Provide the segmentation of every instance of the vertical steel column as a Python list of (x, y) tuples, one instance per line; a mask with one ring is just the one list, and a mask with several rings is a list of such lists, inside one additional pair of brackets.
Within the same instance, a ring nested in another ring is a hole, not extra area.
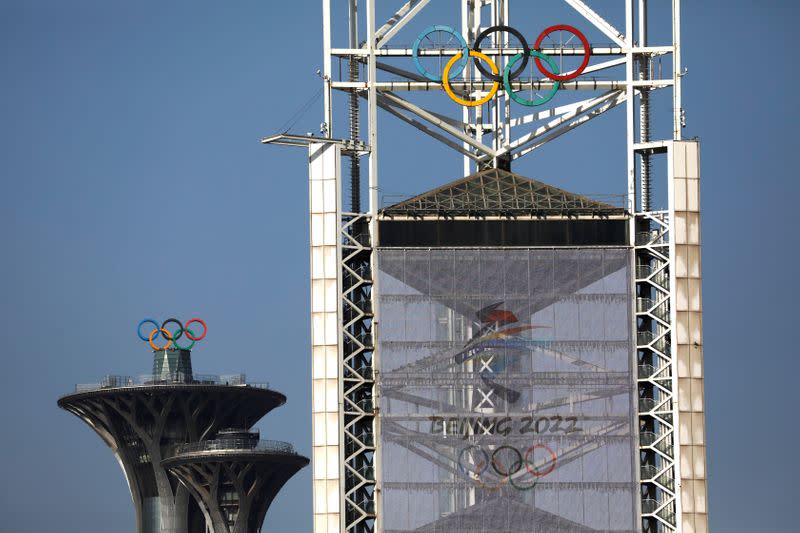
[(331, 62), (331, 15), (330, 6), (331, 0), (322, 0), (323, 40), (323, 104), (324, 120), (327, 127), (328, 135), (332, 136), (332, 98), (331, 77), (332, 73)]
[(672, 4), (673, 12), (672, 20), (673, 24), (673, 84), (673, 140), (681, 140), (682, 136), (683, 118), (681, 80), (683, 74), (681, 63), (680, 24), (680, 0), (673, 0)]
[(368, 61), (367, 65), (368, 87), (368, 143), (370, 150), (368, 157), (369, 161), (369, 192), (370, 198), (369, 213), (372, 218), (371, 225), (376, 226), (375, 218), (378, 208), (378, 165), (377, 97), (376, 83), (377, 79), (375, 29), (375, 0), (367, 0), (366, 16), (367, 20), (367, 41)]
[[(473, 23), (473, 18), (474, 0), (462, 0), (461, 5), (461, 32), (467, 40), (467, 42), (471, 42), (471, 30)], [(468, 156), (463, 155), (463, 169), (464, 177), (472, 173), (472, 161)], [(471, 110), (467, 107), (462, 107), (462, 119), (463, 123), (469, 126), (471, 123)], [(461, 144), (465, 150), (470, 150), (473, 148), (465, 142)], [(469, 69), (465, 69), (465, 76), (469, 76)]]
[[(504, 104), (503, 111), (503, 122), (502, 126), (503, 142), (506, 143), (511, 141), (511, 98), (503, 92), (503, 100)], [(500, 12), (501, 16), (500, 24), (507, 25), (510, 23), (509, 10), (509, 5), (511, 0), (502, 0), (501, 3), (502, 4)], [(505, 57), (503, 67), (504, 69), (509, 59)]]
[[(361, 211), (360, 192), (360, 154), (354, 150), (350, 155), (351, 200), (350, 205), (350, 211), (356, 213)], [(360, 126), (359, 99), (358, 90), (352, 89), (349, 95), (349, 116), (350, 138), (354, 144), (360, 141)], [(358, 47), (357, 0), (349, 0), (349, 46), (352, 50)], [(349, 81), (354, 82), (358, 81), (360, 77), (360, 59), (356, 56), (351, 56), (348, 61)]]
[[(473, 43), (480, 32), (481, 27), (483, 0), (464, 0), (466, 9), (462, 9), (462, 33), (469, 44)], [(483, 142), (484, 129), (483, 124), (484, 117), (483, 106), (464, 108), (464, 122), (474, 134), (473, 136), (476, 141)], [(483, 76), (472, 61), (472, 66), (464, 69), (464, 77), (466, 81), (473, 80), (480, 80)], [(465, 168), (471, 168), (469, 159), (465, 157)], [(465, 148), (472, 149), (472, 148), (465, 144)], [(477, 170), (482, 170), (479, 164)]]
[(368, 92), (368, 143), (370, 147), (369, 158), (369, 263), (369, 291), (370, 319), (366, 321), (365, 326), (373, 339), (370, 363), (369, 384), (373, 400), (374, 408), (369, 421), (373, 446), (370, 451), (365, 451), (374, 465), (371, 489), (372, 520), (365, 520), (364, 525), (359, 531), (368, 532), (380, 530), (380, 490), (375, 481), (381, 478), (380, 450), (375, 445), (380, 440), (380, 425), (378, 416), (379, 400), (375, 383), (375, 373), (380, 355), (378, 339), (380, 327), (380, 311), (377, 297), (379, 293), (378, 276), (378, 259), (376, 246), (379, 241), (377, 217), (380, 208), (379, 201), (377, 90), (375, 85), (377, 81), (376, 34), (376, 15), (375, 0), (367, 0), (367, 29), (369, 48), (367, 69), (369, 81)]
[[(344, 501), (342, 528), (344, 532), (367, 533), (374, 531), (376, 514), (375, 465), (376, 400), (373, 368), (375, 351), (374, 332), (376, 325), (373, 296), (375, 292), (374, 285), (376, 218), (378, 206), (377, 127), (376, 54), (375, 0), (365, 0), (366, 38), (361, 50), (366, 58), (367, 141), (369, 205), (366, 215), (354, 201), (354, 212), (343, 214), (339, 238), (342, 249), (341, 268), (343, 283), (340, 297), (344, 311), (340, 325), (344, 340), (341, 351), (344, 418), (340, 430), (344, 451)], [(356, 4), (351, 10), (351, 33), (358, 22)]]
[[(640, 192), (641, 210), (646, 212), (651, 210), (651, 189), (650, 176), (651, 170), (650, 151), (646, 149), (640, 152)], [(640, 132), (639, 143), (645, 143), (650, 141), (650, 91), (644, 87), (640, 87), (639, 122)], [(647, 28), (647, 0), (639, 0), (639, 47), (648, 47)], [(645, 80), (650, 79), (650, 71), (651, 63), (649, 54), (644, 53), (639, 55), (639, 80)]]
[[(625, 31), (626, 61), (625, 65), (626, 77), (626, 124), (627, 146), (627, 178), (628, 208), (631, 213), (636, 212), (636, 204), (635, 155), (635, 123), (634, 119), (635, 99), (635, 91), (633, 83), (634, 77), (634, 57), (633, 50), (634, 44), (633, 33), (634, 25), (633, 21), (634, 13), (633, 4), (634, 0), (625, 0)], [(636, 234), (634, 229), (630, 235)]]

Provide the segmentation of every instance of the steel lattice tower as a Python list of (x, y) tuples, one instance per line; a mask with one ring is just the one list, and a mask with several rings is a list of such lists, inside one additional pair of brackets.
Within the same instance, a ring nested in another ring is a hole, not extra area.
[[(671, 17), (650, 17), (647, 0), (625, 0), (605, 8), (615, 17), (604, 17), (583, 0), (563, 0), (563, 5), (608, 44), (591, 44), (592, 61), (582, 77), (561, 83), (561, 89), (589, 96), (565, 106), (550, 104), (523, 116), (513, 112), (508, 98), (501, 96), (482, 106), (464, 107), (460, 117), (414, 103), (416, 93), (443, 91), (442, 85), (388, 60), (413, 57), (411, 46), (396, 44), (395, 37), (422, 15), (431, 0), (397, 1), (397, 8), (381, 26), (374, 0), (348, 0), (346, 13), (337, 3), (323, 0), (323, 138), (284, 133), (262, 139), (265, 144), (308, 146), (310, 183), (312, 356), (315, 531), (382, 531), (380, 511), (381, 450), (375, 446), (381, 434), (374, 371), (379, 360), (380, 314), (376, 271), (380, 209), (378, 197), (380, 140), (379, 108), (464, 155), (463, 176), (493, 168), (505, 170), (517, 159), (545, 148), (548, 143), (624, 104), (626, 149), (626, 207), (629, 223), (629, 242), (635, 261), (632, 285), (637, 372), (640, 511), (643, 531), (707, 531), (699, 203), (699, 142), (682, 140), (683, 112), (681, 100), (681, 0), (668, 1)], [(511, 24), (510, 0), (460, 0), (461, 33), (471, 44), (486, 26)], [(366, 172), (368, 207), (355, 204), (349, 212), (343, 205), (343, 185), (340, 168), (343, 157), (350, 160), (351, 188), (358, 188), (361, 170)], [(657, 140), (650, 129), (656, 93), (670, 93), (671, 135)], [(463, 80), (451, 82), (454, 91), (470, 91), (475, 98), (488, 94), (492, 84), (473, 67), (467, 69)], [(499, 41), (484, 51), (500, 65), (522, 50)], [(667, 191), (667, 210), (653, 210), (651, 194), (655, 183)], [(334, 104), (339, 96), (348, 109), (349, 124), (334, 126)], [(532, 91), (552, 88), (553, 81), (531, 79), (514, 86)], [(542, 48), (548, 54), (578, 53), (556, 48)], [(649, 35), (671, 35), (667, 42), (656, 42)], [(538, 119), (541, 125), (526, 131), (525, 125)], [(363, 109), (365, 129), (358, 124)], [(654, 66), (664, 60), (666, 71)], [(608, 20), (623, 20), (620, 28)]]

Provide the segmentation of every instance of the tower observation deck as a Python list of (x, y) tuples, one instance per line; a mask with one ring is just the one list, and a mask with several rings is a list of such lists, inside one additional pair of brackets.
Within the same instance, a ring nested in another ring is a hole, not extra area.
[[(203, 375), (192, 373), (190, 350), (173, 348), (153, 351), (153, 373), (141, 376), (106, 375), (100, 383), (76, 385), (74, 392), (59, 398), (58, 405), (81, 419), (95, 431), (111, 449), (123, 469), (135, 508), (137, 533), (217, 533), (258, 531), (270, 502), (288, 479), (309, 461), (297, 455), (289, 444), (261, 446), (254, 445), (233, 453), (242, 476), (249, 470), (259, 479), (250, 482), (257, 489), (247, 493), (247, 505), (238, 508), (238, 516), (248, 525), (248, 529), (223, 527), (217, 517), (224, 513), (220, 508), (223, 502), (212, 503), (211, 499), (198, 497), (200, 491), (190, 484), (186, 484), (165, 465), (188, 464), (190, 458), (201, 457), (199, 463), (205, 463), (214, 444), (222, 442), (234, 450), (240, 443), (218, 438), (224, 436), (226, 428), (241, 428), (244, 432), (270, 411), (286, 403), (286, 396), (261, 383), (247, 383), (244, 375)], [(241, 486), (241, 476), (231, 480), (236, 488)]]
[(220, 431), (214, 440), (194, 442), (176, 446), (174, 454), (162, 463), (210, 510), (210, 520), (216, 533), (258, 533), (268, 508), (282, 486), (300, 469), (309, 463), (308, 458), (298, 455), (288, 443), (276, 441), (259, 440), (259, 433), (232, 429)]

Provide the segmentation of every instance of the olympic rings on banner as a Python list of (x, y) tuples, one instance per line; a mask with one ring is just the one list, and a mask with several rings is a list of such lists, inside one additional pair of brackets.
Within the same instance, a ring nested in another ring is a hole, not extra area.
[[(446, 93), (455, 102), (466, 107), (475, 107), (485, 104), (495, 96), (501, 82), (509, 98), (522, 105), (529, 106), (542, 105), (550, 101), (561, 87), (560, 82), (574, 79), (583, 73), (588, 65), (591, 55), (591, 48), (584, 34), (575, 27), (564, 24), (547, 27), (538, 37), (533, 47), (529, 48), (528, 44), (521, 32), (509, 26), (503, 25), (492, 26), (483, 30), (477, 37), (471, 50), (462, 35), (450, 26), (436, 25), (426, 28), (415, 41), (411, 52), (417, 71), (427, 79), (436, 82), (442, 83)], [(541, 51), (543, 40), (555, 31), (565, 31), (571, 33), (581, 41), (583, 48), (583, 58), (579, 67), (572, 71), (562, 74), (554, 60)], [(419, 52), (422, 41), (435, 32), (442, 32), (450, 34), (455, 38), (461, 50), (448, 61), (440, 77), (430, 72), (421, 64)], [(456, 95), (451, 86), (451, 82), (461, 74), (469, 61), (469, 56), (484, 61), (490, 68), (478, 61), (475, 66), (484, 76), (494, 82), (488, 93), (478, 100), (466, 100)], [(529, 57), (533, 57), (538, 68), (544, 76), (556, 82), (546, 96), (531, 100), (525, 99), (514, 93), (511, 83), (523, 73), (529, 61)], [(501, 73), (497, 66), (489, 56), (481, 52), (481, 44), (489, 35), (499, 32), (509, 33), (515, 37), (525, 51), (514, 56), (510, 59)]]
[[(486, 450), (477, 445), (470, 445), (462, 449), (459, 454), (457, 464), (460, 471), (478, 486), (484, 489), (492, 491), (498, 490), (503, 484), (509, 483), (518, 490), (524, 491), (532, 489), (538, 482), (539, 478), (549, 474), (556, 468), (557, 456), (546, 444), (535, 444), (527, 449), (524, 455), (517, 448), (507, 445), (501, 445), (493, 450), (490, 457)], [(537, 467), (532, 456), (536, 449), (544, 449), (551, 455), (548, 464)], [(499, 479), (494, 483), (487, 482), (484, 475), (489, 475), (493, 480), (495, 476)], [(526, 475), (533, 476), (528, 482), (521, 479)]]
[[(495, 95), (499, 88), (499, 82), (494, 82), (492, 88), (486, 96), (478, 100), (473, 101), (460, 98), (455, 94), (450, 86), (449, 79), (449, 71), (455, 62), (459, 60), (464, 52), (458, 52), (460, 53), (452, 57), (445, 67), (442, 76), (442, 82), (445, 90), (452, 100), (466, 107), (474, 107), (479, 106), (487, 102)], [(471, 50), (468, 51), (469, 56), (478, 58), (487, 62), (495, 74), (499, 73), (497, 66), (489, 57), (482, 53)]]
[[(521, 57), (526, 57), (521, 53), (512, 57), (503, 73), (503, 81), (506, 92), (512, 100), (522, 105), (532, 107), (542, 105), (552, 99), (560, 87), (560, 82), (556, 82), (553, 87), (547, 95), (533, 100), (528, 100), (523, 98), (516, 94), (510, 84), (509, 70)], [(537, 62), (540, 58), (545, 60), (554, 72), (558, 74), (559, 70), (557, 65), (553, 59), (536, 50), (530, 50), (530, 56), (536, 57)]]
[(428, 79), (435, 82), (442, 82), (443, 76), (437, 76), (431, 73), (420, 63), (419, 56), (419, 49), (422, 42), (428, 35), (437, 32), (444, 32), (453, 35), (458, 41), (462, 52), (463, 62), (452, 72), (452, 76), (456, 77), (461, 74), (468, 62), (468, 47), (464, 38), (461, 34), (451, 27), (443, 25), (434, 25), (423, 31), (417, 38), (412, 47), (412, 55), (415, 66), (420, 73)]
[(586, 68), (590, 59), (591, 51), (587, 38), (576, 28), (569, 25), (562, 24), (548, 27), (538, 37), (534, 45), (534, 50), (540, 50), (542, 42), (546, 36), (555, 31), (568, 31), (578, 37), (583, 46), (584, 52), (583, 60), (580, 66), (573, 72), (561, 75), (558, 72), (552, 73), (546, 70), (538, 57), (535, 59), (538, 69), (547, 77), (555, 81), (565, 81), (573, 79), (580, 75)]
[[(145, 318), (138, 323), (137, 330), (137, 335), (143, 341), (148, 342), (154, 351), (160, 351), (169, 349), (173, 345), (175, 349), (184, 350), (191, 350), (197, 341), (204, 339), (207, 333), (207, 326), (204, 320), (197, 318), (193, 318), (188, 321), (185, 326), (176, 318), (169, 318), (160, 324), (155, 320), (151, 318)], [(152, 324), (154, 327), (147, 336), (143, 334), (141, 329), (144, 324)], [(192, 324), (197, 324), (202, 326), (202, 334), (196, 336), (195, 331), (188, 327)], [(185, 346), (180, 346), (177, 341), (184, 335), (192, 342)], [(159, 347), (153, 341), (161, 336), (168, 341), (164, 346)], [(173, 332), (167, 326), (174, 323), (177, 327)]]

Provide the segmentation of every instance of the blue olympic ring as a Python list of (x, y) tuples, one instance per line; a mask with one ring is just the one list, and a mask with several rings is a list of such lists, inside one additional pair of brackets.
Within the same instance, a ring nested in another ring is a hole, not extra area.
[(412, 47), (412, 55), (415, 66), (420, 73), (428, 79), (435, 82), (442, 82), (442, 75), (436, 76), (423, 67), (419, 60), (419, 48), (423, 39), (433, 32), (441, 31), (453, 35), (459, 42), (459, 44), (463, 51), (463, 57), (455, 69), (448, 75), (448, 79), (456, 78), (463, 71), (467, 64), (469, 57), (469, 49), (463, 36), (452, 27), (444, 25), (433, 25), (424, 30), (417, 38)]
[(161, 326), (158, 322), (151, 318), (145, 318), (138, 323), (137, 330), (137, 334), (141, 340), (146, 342), (150, 340), (147, 336), (142, 335), (141, 330), (141, 326), (148, 323), (152, 324), (157, 331), (153, 338), (158, 338), (160, 334), (160, 330)]

